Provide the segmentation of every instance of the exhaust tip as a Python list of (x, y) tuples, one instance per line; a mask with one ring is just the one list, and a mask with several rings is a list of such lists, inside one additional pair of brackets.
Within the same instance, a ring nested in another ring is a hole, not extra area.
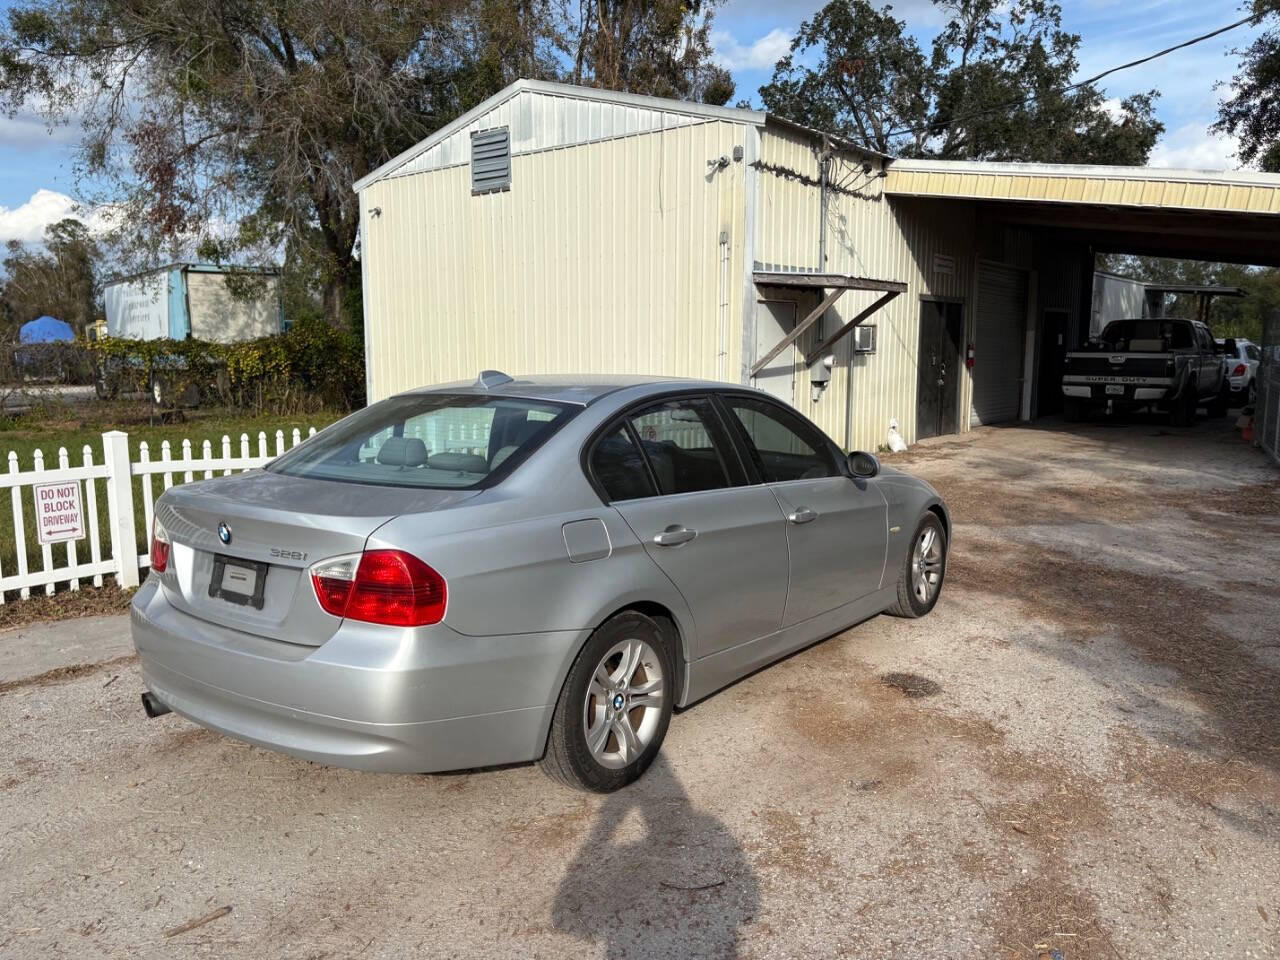
[(146, 691), (141, 694), (141, 699), (144, 710), (149, 720), (162, 716), (171, 712), (171, 708), (165, 704), (150, 691)]

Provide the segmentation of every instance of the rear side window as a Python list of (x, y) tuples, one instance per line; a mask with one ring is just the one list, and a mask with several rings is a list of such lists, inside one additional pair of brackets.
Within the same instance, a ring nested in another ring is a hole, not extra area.
[(609, 501), (620, 501), (654, 496), (656, 492), (642, 454), (625, 427), (620, 427), (597, 442), (590, 459), (592, 473), (605, 492)]
[(1245, 345), (1245, 351), (1246, 355), (1249, 360), (1260, 360), (1261, 354), (1259, 348), (1253, 344)]
[(663, 495), (695, 492), (731, 486), (725, 457), (726, 453), (717, 437), (716, 414), (706, 398), (692, 398), (664, 402), (631, 415), (629, 419)]
[(475, 395), (420, 394), (395, 397), (373, 405), (345, 419), (271, 463), (266, 469), (286, 475), (365, 484), (433, 488), (475, 488), (506, 475), (571, 418), (578, 408), (571, 405), (516, 398)]
[(840, 472), (824, 439), (817, 430), (794, 415), (766, 401), (743, 397), (727, 396), (724, 401), (749, 438), (756, 454), (757, 463), (766, 482), (778, 482), (839, 476)]

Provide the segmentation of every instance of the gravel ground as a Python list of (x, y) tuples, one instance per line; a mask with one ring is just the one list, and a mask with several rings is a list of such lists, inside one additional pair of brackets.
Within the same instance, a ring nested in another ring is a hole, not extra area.
[[(991, 429), (918, 447), (892, 461), (928, 478), (947, 496), (957, 521), (951, 567), (940, 606), (921, 622), (878, 617), (767, 669), (677, 716), (658, 763), (638, 785), (606, 798), (568, 793), (529, 766), (446, 776), (380, 776), (329, 769), (229, 741), (173, 716), (144, 722), (124, 618), (86, 619), (75, 629), (102, 637), (101, 656), (66, 624), (0, 633), (0, 957), (322, 958), (636, 956), (1052, 958), (1280, 957), (1280, 490), (1275, 469), (1218, 420), (1175, 434), (1154, 423)], [(165, 933), (226, 906), (231, 912), (173, 937)]]

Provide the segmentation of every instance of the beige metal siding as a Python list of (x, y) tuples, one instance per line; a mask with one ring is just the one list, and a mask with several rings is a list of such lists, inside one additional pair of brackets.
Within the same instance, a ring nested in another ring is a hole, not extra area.
[[(972, 204), (923, 200), (895, 201), (884, 196), (878, 165), (869, 177), (861, 173), (862, 158), (845, 156), (831, 178), (846, 189), (832, 192), (827, 213), (827, 271), (905, 282), (909, 289), (865, 322), (877, 324), (877, 352), (867, 355), (853, 354), (852, 334), (837, 343), (831, 383), (816, 403), (809, 400), (805, 383), (796, 404), (844, 446), (872, 450), (886, 443), (890, 420), (896, 419), (903, 437), (912, 443), (916, 437), (917, 354), (921, 297), (939, 297), (964, 300), (965, 333), (971, 328), (975, 246), (974, 210)], [(817, 269), (820, 199), (817, 158), (805, 136), (768, 128), (762, 138), (756, 261), (785, 269)], [(850, 291), (838, 303), (822, 332), (827, 334), (874, 300), (875, 294)], [(968, 373), (961, 380), (957, 422), (965, 429), (970, 401)], [(951, 259), (952, 273), (935, 271), (935, 254)], [(801, 351), (811, 349), (818, 341), (817, 332), (801, 337)], [(802, 306), (801, 316), (817, 303), (812, 298)]]
[(903, 161), (891, 165), (885, 189), (893, 196), (1018, 200), (1229, 212), (1280, 213), (1280, 176), (1242, 172), (1205, 173), (1190, 171), (1095, 167), (1066, 168), (989, 164), (985, 170), (973, 170), (974, 165), (924, 161)]
[(249, 300), (234, 297), (223, 274), (198, 272), (190, 269), (186, 276), (191, 336), (195, 339), (225, 343), (241, 341), (280, 333), (280, 294), (278, 277), (263, 278), (261, 295)]
[[(495, 368), (518, 374), (589, 371), (715, 377), (719, 368), (735, 379), (741, 336), (745, 170), (740, 162), (715, 172), (707, 164), (745, 141), (743, 126), (723, 121), (708, 121), (656, 132), (513, 157), (511, 190), (473, 197), (466, 166), (383, 180), (368, 187), (361, 196), (367, 227), (363, 250), (369, 353), (370, 401), (422, 384), (474, 377), (481, 368)], [(726, 329), (720, 330), (721, 278), (728, 272)], [(728, 234), (730, 261), (727, 271), (720, 264), (722, 230)], [(728, 357), (719, 358), (722, 338), (730, 346)]]

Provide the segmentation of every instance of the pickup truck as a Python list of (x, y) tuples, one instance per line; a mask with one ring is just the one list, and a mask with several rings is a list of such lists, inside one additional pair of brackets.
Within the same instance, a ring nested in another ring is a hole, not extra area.
[(1229, 395), (1223, 348), (1217, 344), (1203, 322), (1179, 318), (1144, 318), (1113, 321), (1106, 325), (1099, 337), (1090, 339), (1084, 350), (1067, 353), (1062, 384), (1065, 419), (1079, 422), (1093, 410), (1117, 412), (1149, 405), (1167, 411), (1174, 426), (1190, 426), (1200, 405), (1206, 406), (1210, 416), (1225, 416)]

